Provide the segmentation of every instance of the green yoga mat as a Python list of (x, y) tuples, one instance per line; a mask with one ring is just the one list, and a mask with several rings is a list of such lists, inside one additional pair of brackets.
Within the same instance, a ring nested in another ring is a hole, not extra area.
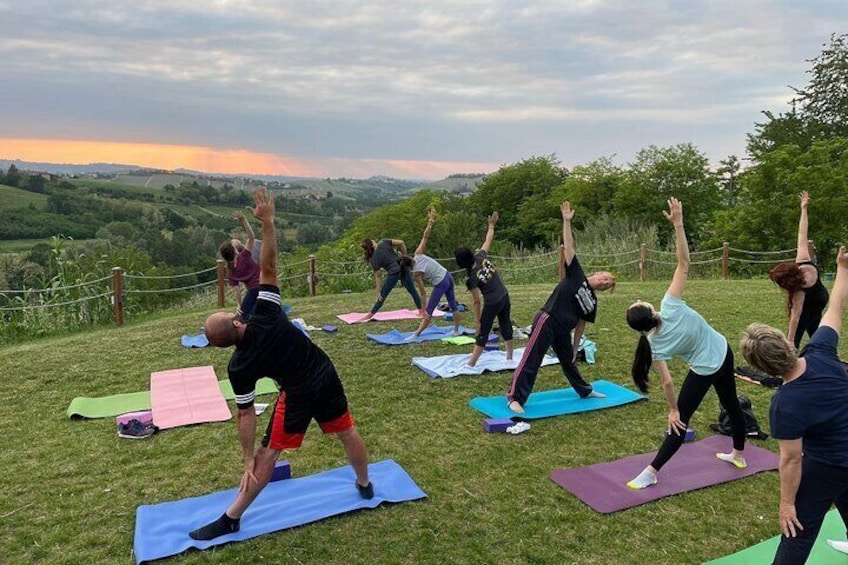
[(441, 338), (440, 341), (456, 345), (461, 345), (474, 344), (476, 340), (472, 337), (462, 335), (464, 336), (456, 336)]
[[(845, 527), (838, 512), (834, 509), (828, 512), (810, 555), (807, 561), (807, 565), (848, 565), (848, 555), (837, 551), (827, 545), (827, 539), (845, 541)], [(779, 535), (734, 554), (711, 561), (706, 562), (705, 565), (746, 565), (772, 562), (780, 540)], [(776, 515), (774, 521), (776, 525)]]
[[(72, 400), (67, 410), (68, 417), (72, 419), (91, 419), (111, 417), (126, 413), (151, 409), (150, 392), (145, 390), (140, 392), (121, 394), (103, 397), (77, 397)], [(278, 390), (274, 381), (264, 377), (257, 382), (256, 395), (274, 393)], [(225, 379), (218, 382), (225, 399), (232, 400), (235, 396), (229, 381)]]

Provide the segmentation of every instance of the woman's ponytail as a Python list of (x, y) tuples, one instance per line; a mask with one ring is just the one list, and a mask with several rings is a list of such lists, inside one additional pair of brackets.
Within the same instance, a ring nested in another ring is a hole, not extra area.
[(638, 389), (642, 392), (648, 392), (649, 374), (652, 363), (652, 354), (650, 344), (645, 334), (641, 334), (638, 341), (631, 370), (631, 376)]

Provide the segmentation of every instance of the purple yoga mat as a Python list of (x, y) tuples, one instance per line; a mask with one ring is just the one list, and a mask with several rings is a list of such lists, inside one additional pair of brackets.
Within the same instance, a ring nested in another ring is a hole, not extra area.
[(563, 468), (553, 470), (549, 478), (573, 494), (598, 512), (606, 514), (636, 506), (668, 496), (750, 476), (765, 471), (778, 469), (778, 455), (769, 451), (746, 443), (744, 452), (748, 465), (746, 469), (740, 469), (715, 457), (717, 452), (729, 452), (732, 448), (732, 439), (726, 436), (714, 435), (703, 440), (683, 445), (671, 460), (663, 467), (658, 475), (658, 484), (636, 491), (625, 484), (638, 475), (653, 459), (654, 453), (640, 454), (609, 462), (572, 469)]

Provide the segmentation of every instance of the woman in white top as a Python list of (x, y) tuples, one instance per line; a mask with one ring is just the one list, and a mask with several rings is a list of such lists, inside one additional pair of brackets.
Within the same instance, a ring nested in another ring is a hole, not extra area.
[[(422, 333), (431, 322), (433, 313), (443, 295), (447, 299), (450, 310), (453, 314), (454, 328), (454, 335), (459, 335), (459, 312), (455, 296), (455, 284), (451, 273), (434, 259), (424, 254), (431, 231), (436, 219), (436, 212), (432, 208), (428, 213), (428, 222), (418, 246), (411, 261), (412, 274), (421, 294), (422, 303), (426, 303), (425, 314), (418, 328), (407, 340), (412, 341)], [(433, 285), (433, 289), (428, 300), (424, 285), (425, 281)]]
[[(742, 468), (747, 466), (743, 453), (745, 438), (744, 418), (736, 393), (733, 354), (725, 337), (712, 328), (701, 315), (685, 304), (682, 297), (690, 263), (688, 247), (683, 222), (682, 204), (673, 197), (668, 201), (669, 211), (663, 213), (675, 228), (677, 264), (672, 281), (661, 303), (661, 311), (657, 312), (649, 302), (637, 301), (626, 311), (629, 327), (641, 333), (632, 368), (632, 378), (642, 392), (648, 392), (648, 372), (652, 367), (660, 373), (663, 389), (669, 408), (669, 432), (651, 464), (626, 485), (632, 489), (642, 489), (657, 483), (657, 473), (682, 445), (689, 421), (711, 386), (715, 389), (720, 401), (727, 411), (731, 421), (733, 441), (733, 450), (729, 453), (717, 453), (716, 458)], [(676, 356), (683, 358), (690, 368), (681, 388), (679, 396), (675, 397), (672, 379), (666, 361)]]

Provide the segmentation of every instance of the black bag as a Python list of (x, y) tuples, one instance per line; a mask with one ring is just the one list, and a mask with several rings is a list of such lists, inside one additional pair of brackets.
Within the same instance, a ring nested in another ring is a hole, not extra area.
[[(753, 412), (750, 399), (745, 394), (738, 397), (740, 406), (742, 410), (745, 422), (746, 435), (748, 438), (761, 439), (767, 439), (769, 435), (762, 431)], [(714, 431), (724, 435), (731, 436), (732, 430), (729, 415), (722, 405), (718, 419), (718, 423), (710, 424), (710, 428)]]

